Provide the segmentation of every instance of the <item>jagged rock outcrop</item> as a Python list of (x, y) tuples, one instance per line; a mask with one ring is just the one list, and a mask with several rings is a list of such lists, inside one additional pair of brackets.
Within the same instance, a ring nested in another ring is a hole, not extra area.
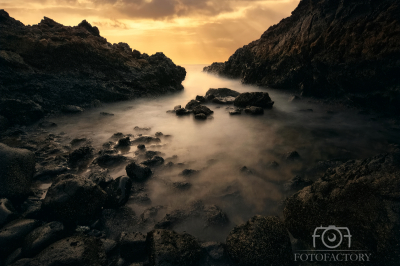
[(399, 1), (383, 0), (371, 0), (367, 1), (359, 0), (340, 1), (336, 0), (301, 0), (297, 8), (293, 11), (291, 16), (282, 20), (279, 24), (272, 26), (262, 34), (261, 38), (239, 49), (224, 63), (214, 63), (203, 70), (234, 78), (241, 78), (244, 83), (266, 85), (277, 88), (300, 90), (304, 95), (338, 97), (356, 105), (399, 111), (400, 95), (400, 78), (398, 74), (400, 70), (400, 5)]
[(6, 11), (0, 9), (0, 116), (8, 120), (9, 124), (28, 124), (39, 119), (45, 114), (55, 110), (59, 110), (68, 105), (83, 107), (97, 106), (101, 102), (110, 102), (130, 99), (143, 96), (152, 95), (184, 89), (181, 83), (185, 79), (186, 72), (184, 68), (177, 66), (162, 53), (157, 53), (151, 56), (132, 50), (126, 43), (111, 44), (104, 38), (100, 36), (99, 29), (90, 25), (87, 21), (83, 21), (77, 26), (71, 27), (60, 24), (49, 18), (45, 18), (37, 25), (27, 26), (9, 16)]

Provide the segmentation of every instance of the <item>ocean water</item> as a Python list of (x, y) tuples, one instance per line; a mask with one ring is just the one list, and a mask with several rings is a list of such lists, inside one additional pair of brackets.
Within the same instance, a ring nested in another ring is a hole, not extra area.
[[(187, 208), (192, 203), (200, 200), (205, 204), (218, 205), (228, 216), (231, 225), (221, 228), (205, 228), (203, 222), (194, 220), (173, 228), (177, 231), (186, 231), (204, 240), (214, 240), (223, 241), (233, 227), (246, 221), (256, 214), (282, 216), (283, 200), (293, 192), (286, 189), (285, 184), (295, 176), (307, 172), (320, 161), (335, 160), (362, 159), (388, 150), (389, 144), (398, 142), (399, 131), (375, 115), (363, 115), (352, 109), (348, 109), (327, 103), (318, 103), (305, 98), (295, 102), (288, 101), (290, 94), (281, 91), (242, 84), (239, 80), (226, 79), (202, 72), (203, 65), (186, 65), (187, 76), (183, 84), (185, 89), (180, 92), (154, 98), (146, 98), (106, 105), (75, 116), (64, 116), (52, 119), (58, 126), (53, 133), (66, 132), (71, 139), (85, 137), (91, 140), (94, 147), (98, 149), (115, 133), (154, 135), (157, 131), (170, 136), (161, 138), (162, 142), (157, 146), (147, 147), (148, 150), (159, 151), (165, 159), (175, 157), (169, 160), (183, 165), (169, 168), (163, 167), (156, 169), (153, 177), (146, 182), (143, 194), (150, 199), (146, 204), (132, 200), (127, 203), (138, 215), (151, 206), (165, 206), (156, 219), (161, 219), (165, 214), (174, 210)], [(228, 112), (231, 105), (205, 104), (215, 112), (211, 118), (204, 121), (195, 120), (193, 115), (180, 117), (166, 111), (177, 105), (183, 106), (197, 95), (204, 95), (209, 88), (228, 88), (241, 92), (261, 91), (268, 92), (275, 103), (273, 109), (265, 111), (263, 116), (252, 116), (244, 113), (232, 117)], [(302, 159), (289, 163), (284, 159), (286, 153), (297, 150)], [(188, 190), (180, 191), (173, 187), (173, 182), (187, 182), (192, 185)], [(137, 146), (133, 146), (123, 152), (125, 156), (136, 158)], [(199, 170), (199, 174), (189, 177), (179, 175), (185, 169)], [(110, 171), (113, 177), (127, 174), (123, 167)], [(134, 126), (152, 128), (148, 131), (136, 131)], [(115, 116), (101, 116), (100, 112), (111, 112)], [(319, 175), (307, 174), (306, 178), (317, 179)], [(279, 167), (271, 167), (271, 162), (277, 162)], [(249, 171), (240, 171), (244, 165)]]

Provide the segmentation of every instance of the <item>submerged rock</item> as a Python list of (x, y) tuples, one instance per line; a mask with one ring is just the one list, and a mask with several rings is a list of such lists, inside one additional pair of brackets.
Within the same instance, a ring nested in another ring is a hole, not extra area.
[(245, 112), (253, 115), (260, 115), (264, 114), (264, 109), (260, 107), (251, 106), (247, 108), (246, 107)]
[(247, 266), (270, 265), (278, 266), (291, 265), (293, 256), (291, 246), (289, 235), (282, 221), (277, 217), (265, 217), (257, 215), (252, 218), (246, 223), (236, 227), (231, 231), (226, 240), (226, 252), (233, 261), (239, 265)]
[(30, 189), (33, 176), (35, 169), (35, 156), (33, 152), (24, 149), (12, 148), (4, 144), (0, 143), (0, 198), (17, 199), (22, 199), (30, 193)]

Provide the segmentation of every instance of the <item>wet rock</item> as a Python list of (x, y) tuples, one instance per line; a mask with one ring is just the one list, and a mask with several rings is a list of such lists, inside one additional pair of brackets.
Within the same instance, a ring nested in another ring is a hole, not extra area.
[(222, 104), (230, 104), (234, 103), (235, 99), (235, 97), (232, 97), (228, 96), (230, 97), (223, 97), (225, 98), (217, 97), (216, 97), (211, 100), (213, 103)]
[(43, 202), (42, 208), (49, 216), (61, 221), (74, 224), (76, 223), (84, 225), (88, 223), (95, 218), (97, 214), (99, 214), (107, 198), (107, 194), (97, 185), (92, 181), (86, 178), (73, 175), (68, 176), (61, 176), (58, 182), (53, 183), (50, 187)]
[(245, 112), (253, 115), (260, 115), (264, 114), (264, 109), (263, 109), (260, 107), (251, 106), (247, 108), (246, 107)]
[(130, 137), (127, 137), (120, 139), (118, 142), (117, 146), (120, 147), (127, 147), (131, 145)]
[(141, 164), (151, 167), (154, 167), (159, 166), (163, 164), (164, 164), (164, 159), (162, 157), (158, 156), (154, 156), (154, 157), (145, 161), (141, 162)]
[(195, 119), (200, 120), (206, 120), (207, 119), (207, 115), (203, 113), (200, 113), (195, 115)]
[(101, 228), (100, 229), (106, 233), (107, 238), (118, 240), (122, 232), (133, 232), (138, 231), (139, 227), (140, 217), (136, 216), (134, 211), (129, 207), (125, 206), (117, 209), (104, 209), (101, 216), (100, 221)]
[(157, 137), (161, 137), (165, 135), (161, 132), (156, 132), (155, 135)]
[(43, 201), (31, 200), (28, 198), (21, 206), (22, 217), (23, 217), (26, 219), (43, 219), (41, 210), (42, 202)]
[(233, 261), (239, 265), (244, 265), (248, 266), (255, 265), (274, 265), (278, 266), (282, 265), (291, 265), (292, 257), (293, 257), (289, 235), (284, 225), (278, 217), (265, 217), (257, 215), (250, 219), (247, 223), (237, 226), (231, 231), (226, 240), (226, 252)]
[(26, 236), (23, 242), (22, 247), (22, 253), (24, 257), (32, 257), (36, 255), (45, 248), (55, 242), (63, 238), (65, 233), (63, 224), (59, 222), (51, 222), (46, 224), (35, 229)]
[(189, 190), (192, 186), (192, 184), (187, 182), (176, 182), (172, 183), (172, 186), (176, 189), (182, 191), (184, 191)]
[(149, 257), (151, 265), (162, 265), (166, 266), (185, 265), (198, 265), (202, 255), (202, 251), (200, 246), (194, 237), (186, 233), (180, 234), (173, 231), (157, 229), (148, 233), (146, 239), (150, 255)]
[(207, 107), (205, 106), (200, 105), (198, 106), (197, 106), (193, 108), (193, 112), (195, 115), (203, 113), (204, 114), (207, 116), (208, 116), (214, 113), (214, 112)]
[(84, 110), (84, 109), (78, 106), (70, 105), (65, 105), (67, 106), (63, 106), (61, 110), (62, 112), (67, 113), (74, 114), (78, 113), (82, 113)]
[(208, 227), (223, 227), (229, 224), (229, 220), (227, 216), (218, 206), (214, 205), (206, 205), (204, 206), (205, 220), (205, 226)]
[(72, 266), (107, 266), (107, 261), (105, 252), (102, 246), (102, 242), (98, 239), (92, 237), (76, 236), (72, 236), (58, 241), (48, 247), (34, 258), (30, 260), (28, 265), (33, 266), (40, 266), (44, 265), (53, 266), (59, 265)]
[(114, 114), (106, 112), (100, 112), (100, 115), (105, 116), (114, 116)]
[(193, 110), (196, 107), (201, 105), (202, 104), (198, 101), (196, 100), (192, 100), (186, 104), (185, 109), (189, 110)]
[(240, 93), (236, 91), (226, 88), (220, 88), (216, 89), (210, 88), (206, 93), (206, 98), (207, 98), (211, 95), (215, 97), (225, 98), (226, 97), (234, 97), (234, 98), (240, 95)]
[(146, 148), (144, 144), (141, 144), (136, 147), (140, 150), (144, 150)]
[(24, 149), (12, 148), (4, 144), (0, 143), (0, 198), (7, 198), (11, 200), (16, 199), (22, 199), (30, 193), (30, 189), (31, 183), (35, 169), (35, 155), (30, 151)]
[(269, 96), (270, 95), (266, 92), (248, 92), (240, 94), (235, 100), (234, 103), (235, 106), (246, 108), (245, 107), (249, 106), (253, 106), (267, 109), (272, 108), (272, 107), (274, 103)]
[(116, 140), (118, 140), (125, 137), (125, 135), (123, 133), (119, 132), (115, 133), (111, 136), (111, 139)]
[(18, 215), (15, 210), (12, 204), (8, 199), (4, 198), (3, 198), (1, 199), (0, 200), (0, 228), (4, 225), (17, 218), (18, 218)]
[(40, 222), (36, 220), (30, 219), (19, 219), (6, 224), (0, 231), (0, 258), (4, 258), (13, 252), (17, 248), (21, 245), (26, 235), (27, 235), (33, 230), (37, 227), (40, 226)]
[(125, 261), (134, 262), (140, 262), (148, 260), (148, 252), (146, 242), (146, 236), (139, 232), (131, 233), (123, 232), (119, 240), (120, 251), (120, 255)]
[(43, 117), (45, 113), (42, 107), (38, 104), (31, 100), (9, 99), (4, 99), (2, 94), (3, 99), (0, 103), (0, 115), (6, 118), (8, 122), (13, 125), (16, 124), (24, 125), (28, 125), (33, 123), (37, 121)]
[(183, 108), (180, 108), (175, 111), (175, 112), (177, 116), (187, 115), (191, 113), (192, 112), (190, 112), (187, 110)]
[[(400, 225), (399, 204), (400, 192), (400, 152), (379, 155), (362, 160), (354, 161), (349, 161), (335, 168), (331, 168), (326, 171), (323, 177), (314, 182), (311, 186), (306, 187), (287, 199), (285, 203), (284, 214), (285, 224), (291, 234), (307, 247), (313, 245), (311, 237), (317, 227), (332, 225), (333, 221), (335, 226), (341, 226), (349, 228), (351, 236), (351, 249), (358, 250), (368, 250), (368, 253), (373, 254), (371, 264), (384, 265), (396, 265), (400, 258), (400, 252), (398, 248), (400, 241), (399, 231)], [(322, 243), (317, 241), (316, 248), (323, 247)], [(348, 241), (339, 247), (347, 248)]]
[(87, 177), (88, 179), (92, 181), (103, 189), (107, 187), (113, 180), (114, 179), (110, 176), (109, 171), (101, 168), (93, 168)]
[(205, 103), (206, 102), (206, 98), (202, 96), (198, 95), (197, 95), (195, 100), (201, 103)]
[(83, 165), (88, 163), (94, 156), (93, 151), (95, 150), (91, 147), (89, 146), (86, 146), (82, 147), (73, 151), (73, 152), (69, 154), (68, 159), (68, 163), (71, 167), (75, 167)]
[(141, 182), (145, 181), (149, 178), (151, 177), (152, 173), (151, 169), (148, 166), (135, 163), (136, 162), (133, 162), (126, 166), (126, 172), (129, 177), (134, 181), (137, 182)]
[(115, 155), (106, 154), (97, 158), (95, 161), (100, 167), (107, 168), (111, 168), (119, 166), (124, 163), (128, 160), (126, 156), (120, 155), (121, 154)]
[(160, 154), (161, 154), (161, 152), (155, 151), (146, 151), (144, 155), (146, 158), (150, 159)]
[(180, 175), (187, 177), (193, 176), (199, 173), (199, 171), (198, 170), (188, 169), (184, 169), (181, 173)]
[(174, 107), (174, 111), (177, 111), (178, 109), (182, 109), (181, 105), (178, 105)]
[(104, 189), (107, 194), (107, 199), (104, 205), (104, 208), (117, 208), (122, 206), (126, 204), (126, 203), (129, 199), (132, 187), (132, 181), (129, 177), (125, 176), (121, 176), (114, 180)]
[(158, 137), (146, 136), (139, 136), (131, 141), (132, 144), (141, 144), (160, 143), (161, 141)]
[(285, 161), (292, 162), (298, 160), (302, 159), (301, 158), (301, 157), (297, 151), (291, 151), (284, 155), (284, 157)]

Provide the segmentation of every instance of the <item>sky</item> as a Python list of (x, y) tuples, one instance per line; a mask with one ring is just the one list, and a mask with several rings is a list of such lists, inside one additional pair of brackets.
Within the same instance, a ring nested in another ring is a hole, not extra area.
[(150, 55), (156, 52), (162, 52), (177, 64), (210, 64), (214, 62), (224, 62), (239, 48), (259, 38), (264, 31), (284, 18), (288, 17), (297, 6), (300, 0), (265, 0), (261, 1), (253, 0), (29, 0), (0, 0), (0, 9), (4, 9), (13, 17), (26, 25), (38, 24), (45, 16), (67, 26), (75, 26), (85, 19), (94, 26), (98, 27), (102, 36), (112, 43), (124, 42), (129, 44), (131, 48)]

